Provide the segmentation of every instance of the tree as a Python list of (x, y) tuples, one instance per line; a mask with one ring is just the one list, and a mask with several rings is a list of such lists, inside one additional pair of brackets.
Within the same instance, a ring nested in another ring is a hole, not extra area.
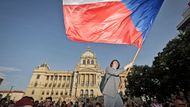
[(190, 81), (189, 79), (190, 75), (190, 37), (189, 33), (187, 33), (184, 35), (180, 34), (175, 38), (173, 40), (169, 41), (165, 48), (164, 47), (163, 51), (158, 53), (158, 56), (156, 56), (153, 62), (152, 69), (157, 79), (158, 78), (160, 82), (160, 91), (159, 93), (163, 95), (161, 96), (167, 96), (171, 94), (172, 93), (176, 93), (180, 91), (182, 91), (186, 94), (189, 90), (190, 92), (190, 85), (189, 87)]
[(144, 94), (151, 96), (152, 95), (161, 95), (163, 98), (170, 95), (172, 93), (184, 92), (184, 94), (187, 94), (190, 90), (190, 78), (189, 80), (190, 74), (190, 32), (187, 32), (187, 33), (183, 35), (183, 34), (178, 35), (177, 37), (170, 41), (168, 43), (161, 53), (160, 51), (157, 56), (154, 59), (153, 63), (151, 67), (144, 65), (146, 66), (134, 66), (133, 70), (129, 74), (127, 78), (128, 79), (128, 83), (127, 87), (131, 95), (140, 96)]
[(132, 72), (130, 72), (127, 78), (128, 82), (128, 86), (125, 88), (128, 88), (129, 92), (132, 96), (140, 96), (145, 95), (143, 94), (150, 96), (154, 94), (157, 90), (159, 86), (159, 82), (158, 79), (156, 79), (152, 73), (152, 71), (151, 67), (147, 66), (148, 65), (142, 66), (143, 65), (139, 66), (134, 66), (132, 70)]

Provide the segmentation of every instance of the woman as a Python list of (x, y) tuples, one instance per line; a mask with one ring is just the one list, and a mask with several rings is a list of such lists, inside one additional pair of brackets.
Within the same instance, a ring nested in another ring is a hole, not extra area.
[(118, 60), (113, 60), (112, 62), (111, 60), (110, 66), (106, 68), (105, 73), (106, 73), (106, 77), (107, 79), (110, 75), (110, 77), (107, 82), (105, 86), (103, 91), (104, 99), (104, 106), (107, 107), (123, 107), (123, 102), (118, 92), (118, 90), (120, 79), (119, 74), (126, 70), (127, 68), (132, 67), (132, 64), (127, 65), (121, 68), (119, 68), (120, 66), (120, 64)]

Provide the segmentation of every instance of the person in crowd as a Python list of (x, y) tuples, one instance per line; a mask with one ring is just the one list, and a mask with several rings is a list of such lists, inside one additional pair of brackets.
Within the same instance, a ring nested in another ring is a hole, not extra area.
[[(129, 64), (121, 68), (120, 69), (120, 64), (118, 60), (114, 59), (116, 60), (112, 60), (109, 67), (107, 67), (105, 71), (106, 75), (106, 79), (108, 79), (108, 80), (105, 86), (103, 91), (104, 99), (104, 106), (107, 107), (123, 107), (123, 102), (118, 91), (120, 81), (119, 74), (123, 72), (128, 68), (132, 67), (132, 64)], [(108, 78), (109, 76), (109, 80)]]
[(73, 107), (73, 102), (71, 100), (67, 105), (67, 107)]
[(182, 98), (180, 97), (176, 97), (175, 101), (174, 102), (174, 106), (177, 107), (187, 107), (186, 101)]
[(44, 107), (52, 107), (52, 97), (47, 97), (45, 101)]
[(151, 102), (151, 107), (163, 107), (163, 106), (158, 100), (156, 97), (156, 95), (153, 99), (152, 104)]
[(0, 107), (6, 107), (7, 106), (6, 101), (7, 103), (7, 98), (2, 98), (0, 101)]
[(7, 107), (14, 107), (14, 103), (15, 105), (14, 101), (10, 100)]
[(102, 107), (102, 104), (98, 102), (96, 102), (95, 107)]
[(61, 105), (61, 107), (66, 107), (67, 106), (66, 101), (63, 101)]
[(77, 107), (85, 107), (84, 101), (79, 101), (79, 106)]

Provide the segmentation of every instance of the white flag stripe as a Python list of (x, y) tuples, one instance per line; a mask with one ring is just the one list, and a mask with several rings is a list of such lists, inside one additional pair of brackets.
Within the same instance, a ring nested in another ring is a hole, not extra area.
[(109, 2), (120, 1), (122, 0), (63, 0), (63, 5), (72, 5), (85, 4), (95, 3), (100, 2)]

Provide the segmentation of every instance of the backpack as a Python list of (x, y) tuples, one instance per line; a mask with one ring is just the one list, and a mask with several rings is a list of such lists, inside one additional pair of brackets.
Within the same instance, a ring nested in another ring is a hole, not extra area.
[(110, 74), (109, 76), (106, 80), (106, 73), (105, 73), (101, 81), (99, 87), (102, 94), (103, 92), (103, 91), (107, 82), (111, 76)]

